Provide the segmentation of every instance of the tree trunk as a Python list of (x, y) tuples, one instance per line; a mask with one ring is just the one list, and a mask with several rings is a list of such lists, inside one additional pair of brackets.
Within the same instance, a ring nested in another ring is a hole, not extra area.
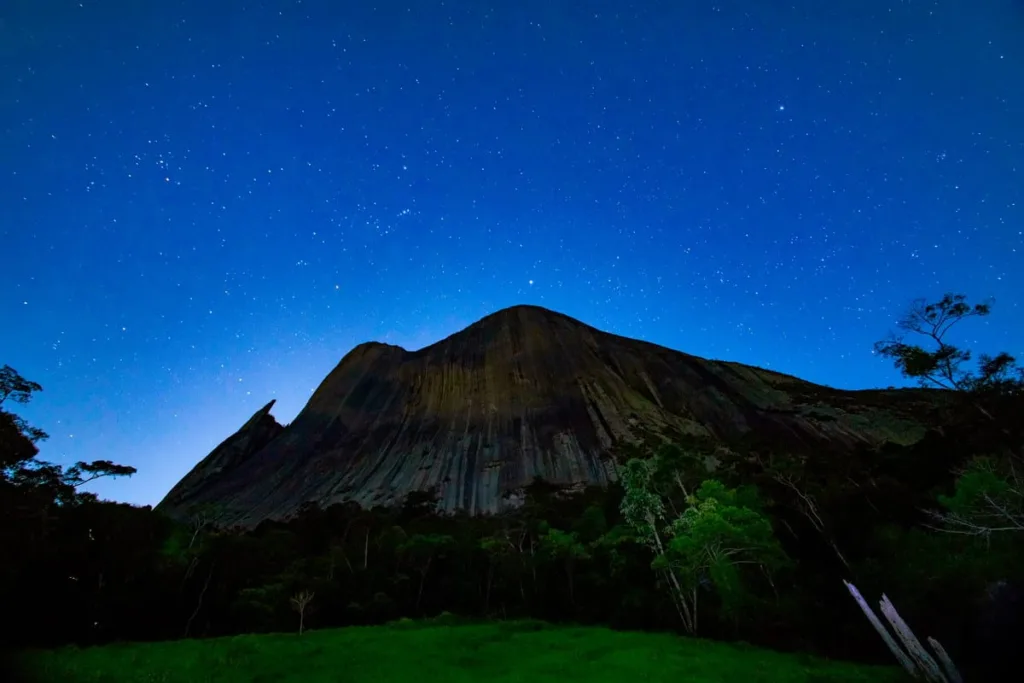
[(843, 582), (852, 596), (855, 600), (868, 620), (886, 645), (911, 678), (919, 678), (919, 673), (915, 664), (908, 654), (902, 649), (882, 623), (854, 585), (844, 580)]
[(421, 582), (420, 580), (415, 607), (416, 611), (419, 611), (426, 577), (433, 558), (429, 558), (421, 574)]
[(364, 542), (364, 555), (363, 570), (366, 570), (368, 565), (368, 544), (370, 532), (369, 526), (366, 531)]
[(485, 594), (484, 615), (486, 616), (489, 611), (489, 607), (492, 585), (494, 570), (493, 562), (489, 564), (485, 586)]
[(211, 562), (210, 568), (202, 589), (198, 598), (196, 606), (194, 610), (187, 621), (183, 637), (188, 638), (191, 626), (195, 618), (198, 614), (201, 608), (203, 599), (208, 588), (212, 575), (213, 563)]
[(534, 560), (535, 559), (533, 537), (530, 533), (529, 540), (530, 566), (534, 593), (536, 593), (537, 576), (536, 571), (536, 564)]
[[(689, 634), (694, 634), (696, 630), (696, 588), (693, 592), (693, 600), (694, 608), (692, 612), (686, 601), (686, 596), (678, 580), (673, 571), (669, 568), (664, 571), (669, 578), (672, 588), (672, 594), (678, 611), (683, 622), (684, 628)], [(654, 537), (658, 554), (664, 556), (664, 548), (655, 525), (656, 520), (652, 519), (647, 519), (654, 533)]]

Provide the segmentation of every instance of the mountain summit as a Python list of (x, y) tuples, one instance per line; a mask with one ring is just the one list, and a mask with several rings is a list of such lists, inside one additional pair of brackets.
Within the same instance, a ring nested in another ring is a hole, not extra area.
[(249, 526), (268, 518), (286, 518), (308, 500), (325, 506), (350, 499), (366, 506), (393, 503), (412, 491), (437, 488), (443, 509), (493, 513), (517, 504), (517, 493), (536, 476), (561, 485), (605, 484), (616, 477), (615, 448), (649, 439), (695, 435), (728, 444), (752, 437), (794, 449), (842, 451), (924, 430), (913, 421), (915, 399), (901, 391), (840, 391), (767, 370), (730, 362), (708, 360), (645, 342), (605, 333), (569, 317), (543, 308), (523, 305), (501, 310), (431, 346), (413, 352), (373, 341), (353, 348), (325, 379), (293, 422), (284, 428), (270, 415), (272, 401), (190, 471), (157, 507), (178, 516), (195, 504), (216, 503), (223, 522)]

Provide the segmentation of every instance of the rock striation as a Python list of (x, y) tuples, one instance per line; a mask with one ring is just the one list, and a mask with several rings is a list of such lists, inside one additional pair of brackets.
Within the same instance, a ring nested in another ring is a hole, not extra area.
[(179, 517), (196, 504), (210, 503), (220, 507), (222, 523), (251, 526), (266, 518), (287, 518), (308, 500), (324, 506), (348, 500), (367, 506), (396, 502), (411, 491), (437, 488), (443, 509), (492, 514), (516, 503), (516, 494), (536, 476), (562, 485), (605, 484), (616, 477), (615, 447), (653, 437), (702, 436), (726, 444), (752, 437), (799, 450), (839, 452), (882, 441), (912, 442), (923, 435), (920, 391), (843, 391), (809, 383), (788, 375), (731, 362), (707, 360), (653, 344), (606, 333), (564, 315), (536, 306), (517, 306), (497, 312), (435, 344), (415, 352), (377, 342), (355, 346), (327, 376), (292, 423), (282, 428), (270, 414), (272, 401), (204, 459), (171, 490), (157, 508)]

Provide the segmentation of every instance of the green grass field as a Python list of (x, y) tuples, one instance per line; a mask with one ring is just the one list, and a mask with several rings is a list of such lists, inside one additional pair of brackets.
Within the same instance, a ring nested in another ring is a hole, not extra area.
[(904, 681), (901, 670), (888, 667), (871, 667), (663, 634), (619, 632), (601, 628), (547, 626), (532, 622), (449, 625), (425, 622), (312, 631), (300, 636), (293, 634), (248, 635), (215, 639), (143, 644), (121, 644), (85, 649), (69, 648), (27, 655), (41, 682), (151, 683), (393, 683), (634, 683), (640, 681), (674, 683), (819, 683), (867, 681), (879, 683)]

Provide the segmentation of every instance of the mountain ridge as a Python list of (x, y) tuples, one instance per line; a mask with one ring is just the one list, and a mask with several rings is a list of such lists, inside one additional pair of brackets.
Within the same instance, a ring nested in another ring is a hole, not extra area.
[(686, 435), (729, 444), (754, 436), (792, 449), (844, 451), (888, 440), (912, 441), (923, 435), (921, 389), (903, 393), (880, 390), (845, 391), (808, 382), (781, 372), (725, 361), (705, 359), (648, 342), (604, 332), (568, 316), (538, 306), (522, 305), (501, 309), (431, 345), (412, 351), (381, 342), (365, 342), (351, 349), (328, 374), (290, 425), (281, 427), (270, 414), (271, 401), (188, 473), (156, 507), (179, 516), (194, 504), (215, 503), (229, 522), (246, 525), (293, 514), (305, 500), (325, 505), (350, 499), (363, 505), (389, 504), (412, 491), (437, 488), (442, 509), (492, 514), (517, 504), (517, 492), (536, 476), (561, 485), (606, 485), (616, 478), (615, 448), (649, 439), (671, 439)]

